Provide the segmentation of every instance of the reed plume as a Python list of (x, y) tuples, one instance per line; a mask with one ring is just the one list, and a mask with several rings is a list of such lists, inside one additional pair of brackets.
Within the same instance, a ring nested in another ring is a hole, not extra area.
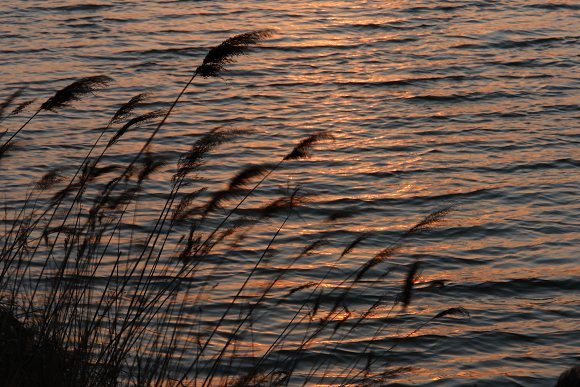
[(25, 89), (25, 88), (22, 87), (17, 89), (4, 100), (5, 101), (0, 104), (0, 121), (1, 121), (5, 118), (4, 115), (5, 110), (16, 100), (20, 97)]
[(455, 205), (453, 204), (439, 210), (433, 212), (428, 215), (423, 219), (408, 230), (407, 230), (403, 236), (404, 238), (421, 233), (427, 231), (431, 230), (434, 226), (438, 224), (454, 209)]
[(194, 208), (192, 212), (192, 205), (193, 201), (199, 197), (199, 195), (206, 191), (208, 187), (203, 187), (192, 192), (188, 193), (183, 196), (174, 210), (172, 218), (173, 222), (179, 222), (185, 220), (190, 214), (200, 212), (199, 208)]
[(252, 132), (248, 130), (238, 129), (230, 129), (224, 130), (219, 128), (209, 132), (196, 141), (190, 150), (181, 157), (178, 163), (178, 170), (173, 179), (183, 178), (202, 165), (207, 154), (220, 145), (224, 143), (232, 140), (240, 136)]
[(213, 194), (211, 200), (207, 203), (205, 211), (206, 216), (210, 212), (214, 211), (215, 209), (222, 208), (222, 203), (233, 198), (240, 197), (247, 193), (247, 190), (243, 188), (254, 178), (266, 175), (273, 167), (269, 164), (262, 165), (252, 165), (244, 168), (234, 176), (231, 179), (227, 189), (218, 191)]
[(147, 152), (141, 164), (142, 164), (137, 174), (137, 179), (138, 183), (141, 183), (151, 175), (167, 164), (168, 160), (164, 157), (160, 155)]
[(259, 209), (262, 217), (268, 217), (280, 212), (284, 212), (294, 208), (298, 207), (306, 202), (306, 197), (299, 195), (297, 191), (289, 196), (283, 196), (279, 198), (273, 200), (261, 206)]
[(334, 136), (330, 132), (322, 131), (313, 134), (304, 139), (298, 144), (294, 147), (292, 151), (286, 155), (283, 159), (284, 161), (297, 160), (306, 158), (310, 157), (310, 151), (315, 144), (323, 140), (334, 140)]
[(223, 208), (223, 203), (229, 200), (237, 197), (241, 197), (247, 191), (243, 189), (237, 188), (232, 189), (220, 190), (213, 193), (212, 197), (205, 207), (204, 214), (206, 215), (218, 209)]
[(20, 103), (15, 107), (9, 115), (10, 116), (15, 116), (19, 114), (23, 111), (29, 106), (33, 103), (34, 103), (36, 99), (32, 99)]
[(398, 251), (401, 249), (401, 246), (397, 244), (394, 244), (382, 250), (378, 253), (371, 259), (364, 264), (361, 268), (357, 274), (355, 278), (355, 283), (362, 279), (363, 276), (372, 268), (387, 259), (391, 257)]
[(404, 311), (407, 308), (411, 301), (412, 291), (413, 287), (418, 275), (418, 271), (420, 264), (417, 260), (411, 266), (408, 273), (405, 279), (402, 292), (400, 299)]
[[(86, 77), (74, 82), (73, 83), (58, 91), (40, 106), (32, 116), (4, 142), (0, 149), (0, 154), (5, 153), (5, 149), (18, 134), (42, 111), (50, 111), (55, 112), (59, 109), (68, 106), (75, 101), (81, 100), (84, 95), (93, 93), (98, 90), (105, 87), (114, 80), (107, 76), (101, 75), (99, 76)], [(18, 108), (24, 109), (26, 105), (22, 105)]]
[(271, 164), (263, 164), (261, 165), (252, 165), (247, 167), (243, 169), (239, 172), (231, 179), (229, 184), (228, 189), (231, 190), (239, 189), (245, 186), (253, 178), (266, 175), (274, 166)]
[(293, 288), (285, 294), (288, 296), (292, 295), (297, 292), (310, 288), (317, 285), (317, 282), (307, 282), (306, 284), (300, 285)]
[(93, 93), (98, 90), (107, 86), (114, 80), (108, 76), (100, 75), (96, 76), (86, 77), (76, 81), (56, 92), (54, 96), (51, 97), (41, 105), (40, 109), (43, 110), (55, 112), (59, 109), (69, 106), (72, 102), (81, 100), (85, 95)]
[(297, 260), (306, 256), (310, 256), (314, 254), (320, 247), (328, 243), (328, 241), (323, 237), (313, 242), (306, 246), (305, 247), (296, 258), (295, 260)]
[(61, 174), (61, 170), (57, 168), (51, 170), (44, 175), (42, 177), (36, 184), (36, 189), (41, 190), (47, 190), (51, 188), (56, 184), (61, 182), (65, 179)]
[(196, 68), (195, 73), (203, 77), (217, 77), (221, 72), (225, 70), (225, 65), (233, 62), (235, 57), (245, 54), (251, 51), (251, 47), (260, 41), (273, 35), (274, 30), (270, 29), (262, 29), (240, 34), (227, 39), (217, 46), (213, 48), (208, 52), (201, 65)]
[(133, 97), (127, 102), (120, 107), (113, 116), (109, 122), (109, 126), (114, 124), (119, 123), (126, 119), (132, 115), (135, 108), (148, 98), (149, 94), (147, 93), (142, 93)]
[(368, 233), (363, 233), (353, 240), (348, 246), (344, 248), (340, 255), (340, 259), (341, 258), (348, 254), (357, 246), (369, 237), (371, 235)]
[[(132, 128), (143, 124), (165, 115), (167, 111), (160, 109), (162, 110), (157, 110), (135, 117), (131, 119), (121, 127), (109, 141), (106, 147), (109, 147), (116, 143), (128, 130)], [(120, 113), (123, 114), (129, 114), (128, 110)], [(127, 107), (127, 109), (134, 107), (135, 105)], [(120, 120), (119, 116), (116, 120)], [(123, 108), (127, 105), (125, 105), (121, 108)], [(115, 119), (115, 117), (111, 120)]]

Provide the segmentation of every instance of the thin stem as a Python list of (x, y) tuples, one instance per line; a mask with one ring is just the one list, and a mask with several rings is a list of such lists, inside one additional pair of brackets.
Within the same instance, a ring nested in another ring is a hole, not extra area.
[(33, 119), (41, 112), (42, 108), (39, 108), (21, 127), (12, 134), (9, 138), (0, 148), (0, 153), (8, 147), (9, 143), (13, 140), (15, 136), (19, 134)]

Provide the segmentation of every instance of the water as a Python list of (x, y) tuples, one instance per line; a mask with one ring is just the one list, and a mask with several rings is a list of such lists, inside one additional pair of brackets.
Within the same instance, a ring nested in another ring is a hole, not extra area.
[[(392, 298), (337, 348), (320, 342), (306, 349), (296, 381), (319, 359), (329, 359), (347, 369), (356, 360), (367, 343), (392, 366), (413, 366), (412, 370), (388, 379), (397, 385), (451, 386), (552, 385), (561, 370), (580, 361), (580, 274), (578, 252), (579, 80), (579, 7), (574, 1), (475, 1), (453, 2), (418, 1), (292, 1), (286, 2), (238, 1), (6, 1), (0, 7), (1, 97), (26, 84), (26, 96), (42, 100), (72, 80), (89, 75), (107, 74), (117, 80), (113, 87), (56, 115), (45, 113), (18, 137), (24, 151), (2, 162), (2, 192), (8, 206), (16, 208), (27, 188), (50, 166), (78, 165), (97, 132), (119, 105), (138, 92), (151, 91), (157, 108), (169, 104), (209, 49), (233, 34), (261, 28), (276, 28), (278, 32), (251, 55), (239, 59), (221, 79), (196, 80), (155, 141), (155, 150), (175, 159), (201, 134), (220, 125), (255, 129), (255, 133), (220, 149), (206, 169), (205, 181), (213, 189), (223, 189), (227, 177), (244, 164), (279, 160), (303, 137), (316, 131), (332, 131), (337, 141), (318, 145), (309, 160), (286, 163), (257, 194), (260, 200), (272, 199), (297, 183), (311, 199), (279, 236), (275, 255), (268, 260), (269, 270), (279, 270), (305, 245), (325, 236), (327, 244), (286, 274), (269, 302), (274, 305), (294, 286), (322, 279), (342, 249), (364, 231), (372, 234), (325, 281), (332, 287), (430, 212), (455, 202), (457, 206), (444, 223), (427, 234), (413, 238), (389, 262), (372, 270), (374, 277), (391, 265), (394, 273), (383, 282), (364, 281), (347, 303), (350, 311), (364, 311), (387, 290), (396, 295), (408, 264), (420, 259), (423, 271), (411, 306), (376, 337), (376, 329), (389, 313)], [(213, 280), (226, 290), (250, 269), (282, 218), (258, 229)], [(140, 227), (150, 228), (153, 211), (158, 211), (169, 188), (170, 167), (154, 176), (139, 204)], [(463, 306), (471, 313), (471, 319), (442, 319), (421, 329), (387, 353), (387, 349), (427, 319), (450, 306)], [(105, 160), (126, 162), (137, 152), (148, 127), (132, 133)], [(285, 323), (302, 299), (296, 297), (268, 318), (272, 335)], [(228, 302), (217, 297), (205, 305), (208, 319)], [(351, 215), (328, 224), (323, 219), (340, 211)], [(15, 128), (22, 118), (4, 122), (5, 127)], [(443, 288), (428, 286), (437, 279), (446, 281)], [(265, 335), (251, 339), (266, 343), (272, 338)]]

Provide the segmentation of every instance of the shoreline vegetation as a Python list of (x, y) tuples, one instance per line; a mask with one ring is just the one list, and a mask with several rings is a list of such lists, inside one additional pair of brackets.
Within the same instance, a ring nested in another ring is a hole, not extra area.
[[(151, 176), (171, 163), (154, 150), (154, 140), (195, 78), (217, 77), (234, 61), (274, 34), (274, 30), (256, 30), (228, 38), (210, 50), (168, 108), (137, 114), (146, 108), (151, 95), (138, 93), (119, 108), (92, 143), (83, 161), (71, 171), (54, 167), (29, 188), (20, 208), (3, 211), (0, 259), (0, 385), (7, 386), (273, 386), (323, 383), (333, 385), (381, 385), (400, 373), (412, 372), (411, 366), (392, 367), (386, 355), (426, 325), (447, 317), (470, 317), (462, 307), (450, 307), (406, 329), (390, 348), (373, 349), (372, 341), (358, 347), (360, 360), (346, 368), (328, 361), (328, 357), (305, 359), (306, 351), (316, 344), (332, 355), (356, 331), (370, 328), (364, 324), (381, 309), (389, 311), (368, 335), (375, 339), (387, 333), (391, 315), (406, 311), (413, 299), (414, 287), (420, 277), (421, 263), (417, 261), (397, 267), (403, 274), (396, 293), (386, 292), (361, 311), (349, 306), (351, 297), (364, 297), (363, 280), (378, 284), (391, 280), (389, 259), (401, 252), (410, 241), (443, 222), (455, 206), (447, 206), (428, 214), (331, 287), (328, 280), (336, 276), (335, 268), (372, 235), (366, 232), (343, 244), (325, 276), (289, 289), (280, 286), (296, 265), (329, 245), (324, 238), (306, 244), (296, 255), (285, 258), (282, 269), (268, 271), (265, 267), (283, 229), (309, 200), (298, 187), (289, 187), (285, 195), (264, 203), (256, 203), (255, 192), (286, 166), (308, 158), (316, 147), (333, 143), (333, 133), (316, 131), (297, 143), (280, 160), (242, 167), (221, 190), (211, 192), (202, 183), (206, 161), (223, 145), (253, 135), (249, 130), (219, 127), (199, 137), (177, 162), (157, 217), (147, 221), (148, 227), (127, 226)], [(43, 102), (20, 127), (7, 129), (1, 134), (0, 167), (8, 179), (2, 163), (19, 152), (18, 139), (31, 125), (40, 124), (43, 114), (55, 114), (110, 86), (113, 80), (105, 74), (76, 80)], [(217, 319), (206, 316), (199, 305), (215, 296), (210, 278), (227, 269), (227, 256), (261, 224), (270, 224), (271, 233), (255, 262), (224, 298), (228, 301)], [(149, 124), (153, 129), (127, 164), (102, 164), (108, 151), (139, 126)], [(0, 121), (4, 128), (33, 107), (35, 101), (20, 101), (25, 89), (18, 89), (0, 104)], [(276, 315), (284, 307), (291, 312), (283, 326), (268, 331), (268, 314)], [(254, 345), (253, 337), (267, 337), (268, 344)], [(325, 220), (330, 227), (338, 216)]]

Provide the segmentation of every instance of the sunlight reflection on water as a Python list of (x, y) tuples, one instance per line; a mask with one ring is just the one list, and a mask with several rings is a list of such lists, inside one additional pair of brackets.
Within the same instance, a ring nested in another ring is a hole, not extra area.
[[(320, 130), (332, 131), (337, 140), (318, 146), (309, 160), (286, 163), (257, 194), (256, 203), (276, 198), (290, 185), (301, 184), (309, 199), (297, 218), (283, 229), (276, 247), (246, 297), (268, 285), (268, 273), (287, 267), (287, 258), (318, 238), (328, 238), (327, 246), (288, 271), (272, 292), (270, 304), (282, 300), (291, 287), (321, 279), (336, 260), (336, 256), (355, 237), (366, 231), (373, 234), (324, 282), (334, 285), (432, 210), (454, 203), (459, 205), (442, 226), (414, 240), (392, 261), (396, 275), (386, 283), (363, 283), (348, 305), (352, 311), (364, 310), (386, 288), (396, 294), (405, 271), (400, 267), (421, 259), (425, 278), (449, 281), (441, 290), (419, 290), (409, 312), (372, 345), (379, 353), (425, 318), (454, 305), (462, 305), (473, 314), (469, 322), (444, 321), (422, 330), (396, 349), (393, 365), (420, 364), (413, 371), (394, 378), (395, 382), (451, 386), (479, 379), (484, 385), (551, 384), (563, 367), (577, 361), (579, 311), (578, 224), (578, 57), (577, 6), (570, 2), (513, 1), (508, 3), (488, 2), (333, 1), (247, 2), (166, 1), (138, 2), (8, 1), (0, 17), (2, 97), (25, 84), (27, 97), (42, 100), (75, 78), (106, 73), (117, 80), (113, 87), (58, 114), (45, 113), (19, 137), (20, 152), (2, 162), (2, 193), (10, 210), (16, 209), (32, 183), (50, 167), (77, 165), (113, 110), (137, 92), (152, 91), (152, 107), (166, 107), (208, 50), (226, 37), (255, 28), (275, 27), (279, 32), (252, 55), (240, 59), (222, 79), (196, 80), (156, 140), (154, 147), (171, 161), (159, 174), (153, 175), (135, 208), (138, 230), (149, 230), (169, 188), (175, 161), (199, 135), (221, 125), (255, 129), (255, 133), (225, 145), (204, 169), (203, 182), (213, 190), (223, 189), (229, 177), (242, 166), (259, 162), (277, 162), (304, 136)], [(203, 319), (214, 320), (279, 225), (279, 221), (258, 226), (228, 259), (227, 270), (215, 273), (213, 298), (194, 300), (208, 309)], [(318, 356), (339, 357), (338, 365), (352, 362), (361, 343), (371, 337), (382, 311), (369, 324), (334, 354), (327, 354), (322, 339), (307, 350), (306, 359)], [(290, 303), (260, 321), (270, 334), (252, 338), (252, 351), (265, 350), (276, 329), (282, 328), (296, 306)], [(107, 163), (127, 162), (139, 150), (150, 125), (133, 132), (105, 158)], [(129, 231), (117, 240), (125, 254), (133, 240)], [(352, 215), (329, 224), (323, 219), (340, 210)], [(552, 300), (541, 307), (520, 302), (527, 298)], [(1, 124), (12, 129), (25, 119), (25, 115)], [(170, 237), (173, 244), (181, 237), (181, 232)]]

